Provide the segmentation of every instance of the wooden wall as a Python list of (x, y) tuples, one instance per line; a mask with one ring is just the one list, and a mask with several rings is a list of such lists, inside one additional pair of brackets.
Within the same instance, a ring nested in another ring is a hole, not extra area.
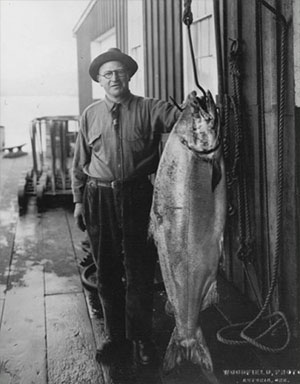
[[(263, 300), (267, 294), (272, 275), (276, 249), (276, 240), (279, 227), (282, 235), (280, 241), (280, 259), (278, 285), (274, 295), (273, 303), (274, 309), (281, 309), (287, 314), (294, 333), (297, 333), (299, 313), (299, 287), (297, 280), (299, 246), (297, 238), (298, 221), (296, 208), (297, 184), (296, 174), (297, 144), (300, 135), (296, 128), (293, 63), (293, 0), (287, 0), (282, 7), (280, 1), (268, 0), (268, 3), (284, 15), (288, 23), (287, 47), (287, 68), (284, 88), (286, 92), (284, 113), (283, 156), (283, 204), (282, 221), (277, 228), (278, 171), (279, 158), (278, 147), (278, 136), (280, 100), (280, 54), (283, 48), (280, 43), (281, 29), (274, 16), (260, 1), (216, 0), (216, 7), (220, 15), (221, 66), (224, 70), (220, 99), (223, 108), (225, 96), (234, 97), (234, 92), (230, 67), (230, 54), (232, 42), (237, 40), (240, 53), (241, 113), (243, 141), (241, 147), (246, 177), (253, 244), (251, 255), (258, 280), (259, 290)], [(237, 257), (240, 241), (237, 187), (236, 185), (229, 189), (229, 201), (236, 210), (234, 214), (228, 218), (226, 245), (227, 261), (225, 269), (227, 278), (243, 292), (255, 299), (241, 262)], [(231, 131), (234, 125), (232, 107), (229, 111)]]
[(145, 56), (146, 70), (145, 74), (146, 84), (146, 92), (147, 96), (160, 98), (166, 100), (171, 96), (180, 104), (183, 100), (183, 54), (182, 31), (182, 0), (167, 0), (163, 1), (157, 0), (149, 0), (144, 2), (145, 48)]

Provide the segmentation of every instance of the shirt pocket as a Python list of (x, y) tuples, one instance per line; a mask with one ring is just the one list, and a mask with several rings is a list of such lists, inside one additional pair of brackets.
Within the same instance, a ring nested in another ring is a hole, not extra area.
[(91, 135), (88, 142), (89, 146), (93, 149), (94, 152), (98, 153), (100, 152), (103, 145), (103, 141), (102, 134), (100, 133), (92, 135)]

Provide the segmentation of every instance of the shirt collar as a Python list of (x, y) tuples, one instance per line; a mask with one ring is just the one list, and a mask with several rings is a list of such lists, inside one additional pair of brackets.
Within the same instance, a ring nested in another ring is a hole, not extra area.
[[(132, 100), (133, 96), (130, 91), (129, 91), (120, 102), (121, 105), (126, 108), (129, 109), (131, 100)], [(109, 111), (111, 111), (113, 107), (115, 104), (115, 102), (110, 99), (109, 99), (107, 95), (105, 95), (105, 99), (104, 99), (106, 104)]]

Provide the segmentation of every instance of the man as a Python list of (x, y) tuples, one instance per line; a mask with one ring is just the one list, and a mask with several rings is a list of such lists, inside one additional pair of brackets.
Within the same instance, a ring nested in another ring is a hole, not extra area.
[(81, 125), (76, 144), (73, 165), (73, 179), (72, 184), (75, 207), (74, 216), (79, 229), (87, 231), (95, 263), (97, 267), (98, 290), (104, 314), (106, 339), (101, 349), (97, 351), (97, 358), (104, 360), (130, 343), (134, 343), (137, 360), (143, 364), (148, 364), (153, 356), (153, 346), (151, 342), (151, 330), (154, 274), (156, 263), (156, 255), (147, 240), (148, 219), (152, 200), (152, 185), (147, 176), (157, 171), (158, 158), (159, 133), (171, 130), (179, 115), (178, 109), (164, 101), (139, 97), (132, 94), (129, 89), (129, 81), (138, 69), (138, 65), (133, 59), (116, 48), (112, 48), (94, 59), (89, 68), (90, 77), (105, 89), (105, 98), (88, 106), (82, 114)]

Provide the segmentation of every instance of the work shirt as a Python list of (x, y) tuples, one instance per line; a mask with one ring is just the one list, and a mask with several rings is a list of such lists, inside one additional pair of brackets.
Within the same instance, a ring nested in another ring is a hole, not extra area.
[(131, 178), (148, 175), (156, 171), (159, 159), (158, 152), (160, 138), (159, 133), (169, 132), (179, 116), (179, 110), (170, 103), (160, 100), (135, 96), (129, 92), (126, 98), (120, 103), (118, 125), (113, 124), (112, 110), (115, 104), (106, 97), (90, 105), (82, 114), (80, 127), (74, 152), (72, 185), (74, 202), (82, 202), (83, 191), (88, 176), (98, 178), (104, 181), (127, 180)]

